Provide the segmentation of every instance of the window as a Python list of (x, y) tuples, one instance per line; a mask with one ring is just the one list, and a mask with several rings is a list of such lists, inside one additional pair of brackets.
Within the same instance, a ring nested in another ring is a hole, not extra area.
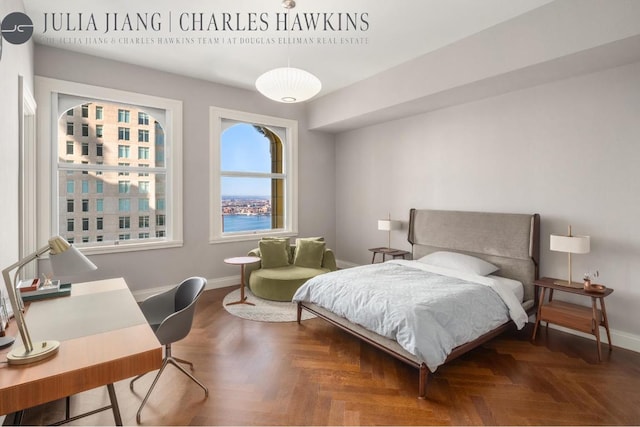
[(138, 159), (148, 160), (149, 158), (149, 147), (138, 147)]
[(82, 136), (87, 137), (89, 136), (89, 125), (87, 124), (82, 124)]
[(89, 218), (82, 218), (82, 230), (84, 231), (88, 231), (89, 229)]
[(74, 153), (74, 141), (67, 141), (66, 144), (66, 154), (69, 155), (73, 155)]
[(103, 241), (103, 237), (102, 235), (98, 235), (97, 237), (96, 235), (96, 240), (97, 242), (101, 242)]
[[(86, 165), (88, 165), (89, 162), (87, 161), (82, 161), (81, 164)], [(86, 170), (82, 170), (82, 174), (88, 174), (88, 170), (84, 169)]]
[(89, 212), (89, 200), (87, 199), (82, 199), (82, 212)]
[(102, 138), (103, 136), (103, 125), (97, 125), (95, 126), (96, 132), (96, 137), (98, 138)]
[(99, 230), (103, 230), (103, 217), (97, 217), (96, 220), (96, 229)]
[(149, 211), (149, 199), (141, 198), (142, 199), (138, 199), (138, 211), (143, 212)]
[(66, 129), (67, 129), (66, 132), (67, 135), (74, 135), (74, 123), (72, 122), (67, 122)]
[(118, 184), (118, 189), (120, 194), (125, 194), (130, 192), (130, 181), (119, 181)]
[(88, 118), (89, 116), (89, 105), (87, 104), (83, 104), (81, 108), (82, 116), (84, 118)]
[(156, 237), (160, 238), (165, 237), (165, 230), (157, 230), (156, 233)]
[(89, 241), (89, 237), (87, 236), (83, 236), (82, 238), (82, 242), (84, 243), (88, 243)]
[(118, 200), (118, 210), (122, 212), (126, 212), (130, 211), (130, 199), (126, 198), (122, 198)]
[(147, 232), (141, 232), (140, 234), (139, 232), (138, 238), (141, 239), (148, 239), (149, 237), (149, 233)]
[(139, 194), (148, 194), (149, 192), (149, 184), (151, 184), (147, 181), (140, 181), (138, 184)]
[(212, 188), (210, 228), (210, 241), (214, 243), (225, 241), (250, 240), (263, 235), (295, 235), (297, 231), (297, 121), (276, 118), (211, 107), (210, 113), (211, 136), (211, 176)]
[(159, 210), (164, 210), (165, 208), (165, 199), (158, 198), (157, 200), (156, 198), (156, 209)]
[(140, 216), (139, 219), (139, 228), (149, 228), (150, 224), (150, 216), (146, 215), (144, 216)]
[(74, 200), (72, 199), (67, 199), (67, 212), (69, 213), (73, 213), (74, 211)]
[[(58, 117), (38, 141), (38, 153), (51, 153), (37, 158), (37, 168), (51, 183), (39, 200), (38, 221), (44, 234), (74, 239), (85, 254), (108, 253), (182, 246), (182, 160), (181, 147), (183, 114), (181, 102), (148, 95), (38, 77), (39, 112), (44, 117)], [(148, 210), (142, 216), (148, 215), (150, 224), (142, 232), (148, 232), (151, 237), (156, 236), (155, 213), (157, 197), (167, 200), (162, 238), (138, 240), (138, 207)], [(66, 123), (88, 124), (90, 140), (78, 133), (66, 136)], [(145, 128), (148, 133), (148, 142), (137, 142), (138, 123), (131, 129), (129, 123), (137, 119), (150, 123)], [(75, 212), (68, 214), (66, 200), (72, 200), (80, 195), (75, 201), (88, 200), (88, 211), (78, 215), (81, 208), (74, 206)], [(129, 234), (129, 229), (120, 230), (120, 217), (131, 215), (134, 222), (126, 242), (120, 241), (121, 233)], [(127, 161), (137, 156), (141, 144), (149, 149), (149, 159), (140, 160), (144, 167)], [(88, 116), (77, 121), (67, 115), (67, 111), (77, 109), (80, 114), (82, 105), (88, 105)], [(143, 194), (139, 192), (139, 181), (127, 179), (139, 173), (144, 175)], [(89, 231), (96, 230), (99, 216), (102, 227), (99, 239)], [(67, 219), (75, 219), (79, 224), (73, 224), (73, 231), (67, 232)], [(89, 154), (82, 155), (82, 142), (89, 143)], [(83, 218), (89, 218), (89, 230), (82, 230)], [(73, 154), (66, 155), (68, 141), (72, 142)], [(81, 177), (77, 183), (75, 187), (72, 177)], [(92, 139), (101, 134), (102, 139)], [(134, 141), (130, 141), (132, 131)], [(88, 236), (89, 242), (83, 240)]]
[(118, 157), (121, 158), (128, 158), (130, 154), (130, 146), (126, 145), (118, 145)]
[(164, 226), (165, 224), (166, 219), (164, 214), (159, 214), (161, 215), (156, 215), (156, 225), (159, 226)]
[(124, 234), (119, 234), (119, 235), (118, 239), (121, 240), (130, 240), (130, 234), (128, 233)]
[(120, 216), (119, 219), (119, 228), (122, 229), (129, 229), (130, 227), (130, 217), (128, 216)]
[[(138, 175), (139, 177), (144, 176), (149, 176), (149, 173), (147, 172), (139, 172)], [(142, 167), (147, 168), (150, 166), (147, 164), (138, 164), (138, 167)]]
[(74, 230), (74, 219), (72, 218), (68, 219), (67, 220), (67, 232), (73, 232)]
[(89, 155), (89, 143), (87, 142), (83, 142), (81, 145), (81, 154), (87, 156), (85, 155)]
[(138, 129), (138, 141), (141, 142), (149, 142), (149, 131), (147, 130)]
[(147, 113), (143, 112), (139, 112), (138, 115), (138, 124), (141, 125), (149, 125), (149, 116)]
[(119, 109), (118, 112), (118, 122), (123, 123), (129, 123), (130, 121), (130, 112), (129, 110)]
[(118, 129), (118, 139), (121, 140), (130, 140), (130, 128), (120, 127)]
[(67, 116), (73, 116), (74, 114), (74, 113), (73, 109), (69, 109), (66, 113)]

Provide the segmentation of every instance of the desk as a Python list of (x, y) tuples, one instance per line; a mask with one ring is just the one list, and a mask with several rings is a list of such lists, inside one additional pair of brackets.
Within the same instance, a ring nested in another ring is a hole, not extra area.
[[(0, 414), (8, 414), (105, 385), (109, 388), (116, 424), (122, 424), (112, 383), (161, 368), (162, 359), (162, 347), (147, 322), (123, 279), (119, 278), (92, 282), (73, 284), (71, 296), (33, 302), (28, 307), (26, 319), (33, 341), (49, 339), (60, 341), (58, 353), (52, 357), (36, 363), (25, 365), (14, 365), (0, 364)], [(0, 353), (0, 360), (6, 359), (7, 348)], [(16, 343), (22, 342), (18, 337)]]

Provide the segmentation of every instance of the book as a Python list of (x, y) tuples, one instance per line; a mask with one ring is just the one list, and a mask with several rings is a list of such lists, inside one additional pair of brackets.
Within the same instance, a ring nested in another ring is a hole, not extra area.
[(69, 296), (71, 292), (71, 283), (66, 283), (60, 284), (60, 280), (55, 280), (51, 283), (56, 285), (52, 287), (54, 289), (47, 289), (43, 292), (35, 291), (37, 292), (29, 292), (21, 295), (24, 302), (32, 301), (37, 300), (48, 298), (54, 298), (58, 297)]

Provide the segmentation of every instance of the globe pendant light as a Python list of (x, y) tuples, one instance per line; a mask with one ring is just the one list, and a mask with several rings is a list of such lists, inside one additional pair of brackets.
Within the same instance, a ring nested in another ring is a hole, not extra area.
[(288, 59), (286, 67), (282, 67), (270, 70), (258, 77), (255, 84), (258, 91), (268, 98), (280, 102), (289, 103), (293, 103), (305, 101), (316, 95), (321, 89), (322, 85), (319, 79), (311, 73), (301, 69), (290, 67), (289, 52), (289, 31), (290, 26), (289, 15), (290, 10), (296, 6), (295, 1), (291, 0), (284, 0), (281, 5), (287, 9), (287, 25), (288, 29), (287, 46)]

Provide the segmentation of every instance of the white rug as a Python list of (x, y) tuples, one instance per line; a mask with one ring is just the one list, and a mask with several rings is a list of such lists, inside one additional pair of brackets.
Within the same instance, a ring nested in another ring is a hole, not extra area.
[[(228, 302), (240, 301), (240, 289), (237, 289), (226, 295), (223, 301), (223, 307), (232, 315), (245, 319), (264, 322), (294, 322), (297, 318), (297, 304), (290, 302), (284, 302), (272, 301), (259, 298), (253, 295), (249, 290), (245, 289), (245, 294), (247, 301), (255, 304), (255, 306), (244, 304), (227, 305)], [(316, 316), (303, 309), (302, 316), (302, 321), (316, 317)]]

